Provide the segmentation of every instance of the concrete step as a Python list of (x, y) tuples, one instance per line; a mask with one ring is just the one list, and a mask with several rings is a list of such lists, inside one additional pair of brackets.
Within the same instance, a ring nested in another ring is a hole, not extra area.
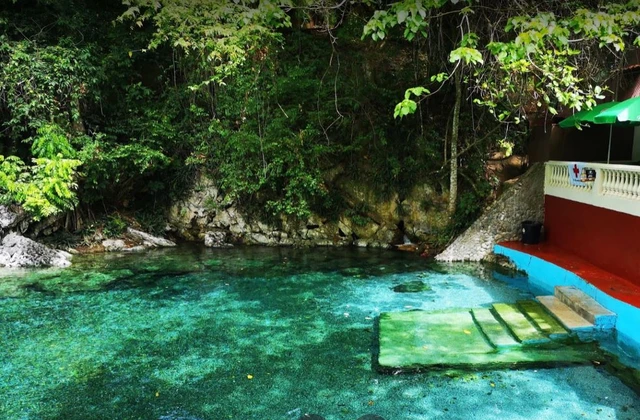
[(524, 314), (530, 319), (531, 319), (538, 328), (540, 330), (551, 338), (562, 338), (568, 336), (569, 331), (562, 326), (548, 311), (545, 307), (538, 302), (531, 300), (524, 300), (516, 302)]
[(596, 328), (603, 329), (610, 329), (615, 327), (617, 315), (605, 308), (583, 292), (577, 288), (572, 286), (555, 286), (555, 296), (563, 303), (571, 308), (583, 318), (592, 323)]
[(474, 319), (479, 328), (493, 345), (498, 349), (515, 347), (520, 345), (508, 331), (504, 325), (497, 319), (489, 309), (485, 308), (478, 308), (471, 311)]
[(536, 344), (551, 341), (533, 325), (518, 308), (515, 304), (497, 303), (492, 305), (494, 310), (498, 316), (506, 325), (514, 336), (523, 344)]
[(594, 324), (583, 318), (554, 296), (537, 296), (537, 300), (551, 312), (560, 322), (566, 328), (573, 331), (588, 331), (594, 329)]

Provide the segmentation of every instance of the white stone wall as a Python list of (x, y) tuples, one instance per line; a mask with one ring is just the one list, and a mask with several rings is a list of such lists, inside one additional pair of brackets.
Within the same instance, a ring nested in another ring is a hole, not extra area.
[(461, 235), (448, 247), (435, 258), (440, 261), (481, 261), (492, 253), (494, 244), (504, 241), (517, 240), (521, 239), (521, 223), (526, 220), (543, 222), (544, 214), (544, 179), (545, 173), (543, 164), (536, 163), (512, 186), (501, 195), (468, 230)]

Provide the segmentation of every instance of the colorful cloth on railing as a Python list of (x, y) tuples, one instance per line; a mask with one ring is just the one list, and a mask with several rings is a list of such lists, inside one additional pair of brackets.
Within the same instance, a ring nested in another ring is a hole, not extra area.
[(574, 162), (569, 164), (569, 175), (571, 184), (578, 186), (582, 186), (589, 185), (594, 181), (595, 181), (596, 173), (595, 169), (590, 168), (584, 163)]

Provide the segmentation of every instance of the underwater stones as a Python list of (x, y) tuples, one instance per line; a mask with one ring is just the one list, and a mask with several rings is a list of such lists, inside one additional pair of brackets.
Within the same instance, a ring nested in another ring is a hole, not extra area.
[(396, 286), (391, 289), (397, 293), (416, 293), (424, 291), (431, 291), (430, 287), (421, 281), (413, 281), (401, 284)]
[(1, 240), (0, 247), (0, 266), (13, 267), (34, 267), (43, 266), (66, 267), (70, 265), (71, 254), (61, 251), (49, 248), (32, 240), (14, 233), (10, 233)]

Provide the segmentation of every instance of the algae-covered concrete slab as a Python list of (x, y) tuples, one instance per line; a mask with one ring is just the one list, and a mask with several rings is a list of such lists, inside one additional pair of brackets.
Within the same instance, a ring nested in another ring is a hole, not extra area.
[(489, 309), (484, 308), (472, 309), (472, 313), (478, 325), (493, 345), (498, 348), (507, 348), (520, 345), (499, 321), (494, 316)]
[(518, 305), (527, 316), (534, 321), (534, 322), (541, 331), (552, 338), (558, 338), (567, 336), (568, 332), (547, 310), (543, 305), (535, 301), (529, 300), (517, 301)]
[(380, 317), (380, 345), (379, 364), (386, 367), (448, 364), (467, 363), (474, 359), (475, 355), (482, 355), (495, 350), (485, 340), (475, 324), (469, 311), (439, 312), (409, 311), (411, 312), (383, 313)]
[(524, 344), (537, 344), (547, 342), (550, 340), (543, 334), (525, 317), (523, 313), (519, 311), (515, 304), (497, 303), (492, 305), (498, 315), (506, 324), (517, 339)]
[(460, 367), (478, 369), (487, 369), (522, 366), (545, 366), (551, 364), (563, 364), (588, 363), (597, 358), (592, 349), (579, 344), (567, 346), (558, 343), (544, 344), (538, 347), (518, 345), (497, 349), (487, 342), (469, 310), (437, 312), (414, 311), (381, 314), (379, 322), (379, 346), (378, 365), (381, 370), (400, 369), (411, 370), (435, 367)]

